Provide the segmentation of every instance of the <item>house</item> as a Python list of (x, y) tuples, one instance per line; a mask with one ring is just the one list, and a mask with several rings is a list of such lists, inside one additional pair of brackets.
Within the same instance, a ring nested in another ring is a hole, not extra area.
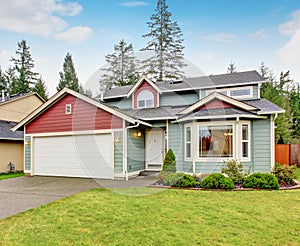
[(23, 131), (18, 131), (14, 132), (10, 129), (16, 125), (16, 124), (39, 106), (45, 102), (37, 93), (30, 93), (7, 96), (3, 93), (0, 99), (0, 173), (9, 171), (10, 169), (9, 163), (13, 164), (15, 170), (23, 170), (24, 160), (24, 154)]
[(14, 131), (24, 129), (25, 133), (25, 161), (24, 172), (33, 175), (105, 178), (126, 178), (137, 175), (144, 170), (161, 170), (163, 159), (167, 149), (171, 148), (175, 154), (177, 163), (177, 170), (192, 173), (202, 173), (219, 172), (225, 160), (236, 159), (241, 161), (246, 168), (251, 167), (251, 172), (269, 172), (274, 165), (274, 121), (278, 114), (284, 112), (281, 108), (265, 99), (260, 99), (260, 87), (264, 82), (261, 76), (255, 71), (206, 76), (173, 81), (155, 83), (143, 75), (134, 85), (112, 88), (101, 95), (102, 102), (87, 97), (65, 88), (29, 115), (13, 128)]

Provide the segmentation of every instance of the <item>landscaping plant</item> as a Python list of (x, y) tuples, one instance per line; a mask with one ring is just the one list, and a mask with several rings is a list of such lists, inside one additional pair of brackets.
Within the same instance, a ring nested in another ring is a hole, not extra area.
[(277, 189), (280, 187), (277, 179), (274, 175), (265, 173), (253, 173), (244, 180), (243, 187), (246, 188), (252, 188), (271, 189)]
[(212, 189), (222, 189), (231, 190), (235, 188), (232, 179), (229, 178), (219, 173), (213, 173), (211, 174), (200, 181), (200, 186), (201, 188)]
[(296, 177), (296, 166), (292, 166), (280, 165), (281, 166), (276, 166), (272, 169), (272, 173), (277, 179), (279, 183), (279, 184), (286, 185), (290, 185), (294, 184)]
[(196, 186), (196, 182), (195, 178), (190, 175), (183, 173), (173, 173), (165, 177), (164, 181), (164, 185), (172, 186), (177, 187), (194, 187)]
[(224, 164), (224, 165), (221, 170), (221, 172), (226, 174), (232, 180), (234, 184), (242, 184), (247, 176), (251, 173), (250, 172), (251, 167), (246, 171), (248, 172), (244, 172), (242, 164), (236, 160), (231, 160)]
[(176, 172), (176, 158), (172, 150), (173, 149), (169, 149), (167, 152), (163, 161), (163, 170), (166, 171)]

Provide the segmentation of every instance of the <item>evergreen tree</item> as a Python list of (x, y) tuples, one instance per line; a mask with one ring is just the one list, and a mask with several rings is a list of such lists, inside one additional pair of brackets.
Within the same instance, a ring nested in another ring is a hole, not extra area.
[(47, 101), (48, 99), (48, 95), (46, 86), (44, 81), (43, 80), (41, 76), (37, 81), (35, 85), (32, 89), (33, 92), (37, 92), (43, 99)]
[(7, 86), (5, 76), (3, 72), (1, 66), (0, 68), (0, 91), (5, 90), (7, 90)]
[(123, 39), (116, 45), (114, 45), (114, 53), (105, 56), (106, 61), (109, 65), (108, 68), (101, 69), (106, 72), (102, 77), (103, 82), (107, 88), (111, 88), (113, 86), (122, 86), (127, 85), (134, 84), (138, 78), (137, 67), (137, 62), (134, 55), (133, 48), (132, 44), (127, 44)]
[(63, 67), (63, 72), (61, 72), (59, 73), (60, 77), (60, 79), (59, 83), (57, 87), (57, 91), (59, 91), (65, 87), (66, 87), (73, 90), (77, 92), (79, 92), (79, 84), (78, 80), (74, 66), (74, 63), (73, 63), (71, 54), (67, 53), (67, 54), (64, 60)]
[(292, 131), (293, 129), (293, 137), (298, 140), (299, 143), (300, 141), (300, 90), (298, 82), (294, 87), (290, 93), (290, 103), (292, 112), (293, 122)]
[(30, 86), (36, 83), (38, 73), (32, 71), (34, 67), (34, 61), (31, 55), (29, 50), (30, 48), (27, 44), (25, 40), (20, 41), (22, 42), (18, 42), (18, 48), (16, 52), (16, 58), (12, 57), (11, 60), (14, 64), (14, 68), (16, 72), (17, 73), (16, 78), (11, 85), (11, 91), (13, 94), (26, 93), (31, 91)]
[(182, 68), (187, 65), (184, 62), (183, 48), (184, 50), (183, 41), (184, 41), (182, 32), (177, 22), (172, 22), (171, 19), (172, 14), (168, 10), (168, 5), (166, 4), (166, 0), (158, 0), (156, 10), (155, 8), (155, 13), (151, 16), (150, 21), (146, 23), (151, 31), (147, 34), (143, 35), (143, 37), (152, 39), (147, 43), (146, 47), (141, 50), (144, 51), (154, 51), (154, 55), (144, 61), (142, 68), (147, 75), (158, 81), (173, 79), (178, 79), (183, 77), (184, 73), (182, 70)]
[(10, 66), (5, 72), (4, 76), (5, 78), (5, 82), (7, 86), (7, 93), (8, 91), (11, 95), (12, 89), (15, 85), (16, 87), (16, 83), (17, 77), (16, 79), (15, 69)]
[(231, 62), (227, 68), (227, 73), (230, 74), (237, 72), (237, 66), (236, 68), (235, 63)]

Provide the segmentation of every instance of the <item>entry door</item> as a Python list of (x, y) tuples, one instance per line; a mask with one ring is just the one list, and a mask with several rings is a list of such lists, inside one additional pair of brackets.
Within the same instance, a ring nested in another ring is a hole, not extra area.
[(164, 131), (161, 129), (153, 129), (146, 131), (146, 168), (150, 170), (161, 170), (164, 156)]

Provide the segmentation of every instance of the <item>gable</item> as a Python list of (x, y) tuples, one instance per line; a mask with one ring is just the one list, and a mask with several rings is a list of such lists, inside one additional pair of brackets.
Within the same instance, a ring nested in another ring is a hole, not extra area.
[(3, 120), (9, 121), (18, 122), (24, 118), (33, 111), (45, 102), (36, 94), (35, 93), (33, 94), (24, 96), (16, 98), (17, 99), (11, 99), (0, 104), (0, 119)]
[(152, 93), (154, 101), (154, 107), (158, 107), (158, 93), (153, 86), (151, 86), (148, 82), (144, 80), (143, 82), (136, 90), (133, 94), (133, 99), (132, 97), (133, 103), (133, 108), (138, 108), (138, 98), (140, 94), (140, 93), (148, 91), (148, 92)]
[[(29, 134), (38, 133), (61, 132), (93, 130), (113, 129), (118, 128), (122, 128), (123, 124), (123, 120), (117, 116), (100, 108), (72, 95), (67, 94), (47, 110), (45, 111), (31, 122), (26, 125), (26, 133)], [(66, 114), (66, 104), (71, 104), (71, 108), (72, 110), (71, 114)]]
[(237, 107), (233, 105), (224, 101), (222, 101), (218, 99), (214, 99), (210, 101), (204, 105), (194, 110), (194, 112), (202, 110), (216, 109), (229, 108), (235, 108)]

